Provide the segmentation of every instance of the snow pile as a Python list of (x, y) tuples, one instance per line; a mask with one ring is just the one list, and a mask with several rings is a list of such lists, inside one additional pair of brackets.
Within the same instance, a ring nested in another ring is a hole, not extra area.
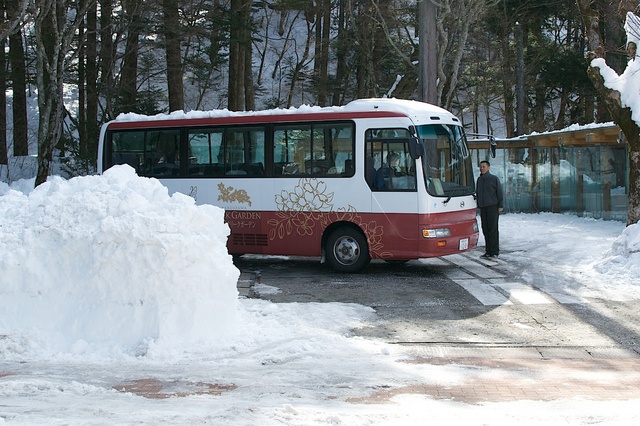
[(636, 223), (626, 227), (621, 234), (613, 243), (611, 248), (604, 256), (603, 260), (595, 265), (595, 269), (602, 274), (609, 275), (613, 273), (631, 278), (640, 278), (640, 268), (637, 267), (640, 265), (640, 224)]
[(155, 179), (139, 178), (130, 166), (118, 166), (109, 170), (102, 176), (80, 177), (65, 181), (56, 176), (27, 195), (4, 187), (0, 189), (0, 268), (2, 279), (0, 290), (0, 335), (30, 334), (54, 351), (89, 352), (102, 349), (142, 353), (152, 344), (156, 347), (183, 347), (205, 341), (213, 342), (232, 333), (236, 329), (239, 304), (236, 285), (239, 274), (226, 250), (226, 239), (230, 231), (223, 221), (223, 210), (210, 205), (196, 206), (193, 199), (181, 194), (168, 195), (168, 190)]

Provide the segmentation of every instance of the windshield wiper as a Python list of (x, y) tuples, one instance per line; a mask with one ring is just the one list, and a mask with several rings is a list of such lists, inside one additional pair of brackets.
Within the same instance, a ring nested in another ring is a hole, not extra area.
[(473, 188), (468, 187), (464, 186), (457, 186), (459, 187), (449, 188), (444, 191), (447, 196), (452, 197), (450, 196), (465, 195), (472, 195), (474, 191)]

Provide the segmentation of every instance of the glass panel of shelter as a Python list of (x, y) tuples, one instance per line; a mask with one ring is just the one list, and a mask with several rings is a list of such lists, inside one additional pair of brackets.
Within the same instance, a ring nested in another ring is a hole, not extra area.
[[(505, 195), (505, 211), (510, 212), (568, 212), (587, 217), (621, 220), (626, 220), (627, 191), (626, 172), (627, 154), (624, 146), (593, 145), (587, 146), (516, 148), (503, 147), (497, 151), (496, 158), (490, 158), (488, 149), (473, 149), (475, 164), (484, 159), (492, 161), (491, 172), (497, 175), (503, 184)], [(477, 179), (478, 172), (474, 171)]]

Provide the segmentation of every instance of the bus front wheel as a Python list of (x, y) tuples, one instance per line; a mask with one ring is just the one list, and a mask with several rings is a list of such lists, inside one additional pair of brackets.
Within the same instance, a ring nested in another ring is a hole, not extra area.
[(370, 261), (368, 246), (364, 235), (359, 231), (350, 227), (340, 227), (331, 233), (328, 238), (326, 244), (326, 251), (327, 260), (331, 267), (340, 272), (352, 273), (362, 270)]

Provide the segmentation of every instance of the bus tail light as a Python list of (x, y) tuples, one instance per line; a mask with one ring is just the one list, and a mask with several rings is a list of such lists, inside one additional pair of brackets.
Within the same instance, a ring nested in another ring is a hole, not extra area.
[(441, 238), (448, 237), (451, 235), (450, 230), (449, 228), (440, 228), (436, 229), (424, 229), (422, 230), (422, 234), (424, 238)]

